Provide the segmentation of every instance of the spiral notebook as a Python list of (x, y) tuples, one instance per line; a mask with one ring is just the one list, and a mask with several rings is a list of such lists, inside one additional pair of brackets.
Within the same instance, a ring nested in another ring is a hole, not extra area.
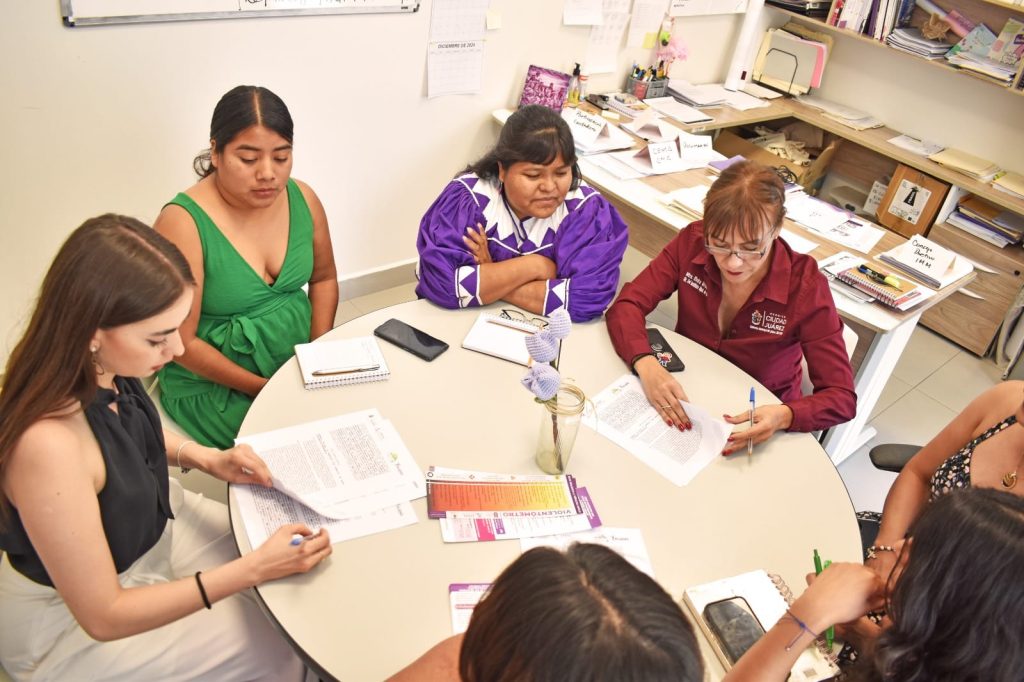
[(390, 372), (376, 339), (372, 335), (347, 339), (321, 341), (295, 345), (295, 351), (305, 388), (312, 389), (384, 380), (389, 377)]
[(506, 319), (494, 314), (484, 312), (479, 315), (463, 341), (462, 346), (467, 349), (486, 354), (525, 366), (530, 364), (530, 356), (525, 344), (526, 337), (538, 331), (538, 327), (529, 322)]
[[(873, 297), (885, 305), (903, 311), (914, 306), (930, 297), (931, 293), (904, 278), (898, 277), (902, 286), (898, 288), (885, 283), (878, 282), (859, 270), (858, 267), (852, 267), (842, 271), (837, 275), (840, 280)], [(883, 275), (892, 275), (888, 272), (882, 272)]]
[[(794, 597), (790, 589), (779, 576), (770, 574), (763, 570), (756, 570), (744, 574), (689, 588), (684, 591), (683, 603), (689, 610), (725, 669), (729, 670), (732, 666), (720, 643), (705, 620), (703, 613), (709, 604), (737, 597), (745, 599), (754, 615), (767, 633), (785, 614)], [(839, 669), (836, 665), (836, 655), (828, 650), (823, 640), (819, 639), (805, 649), (791, 669), (790, 682), (815, 682), (829, 679), (839, 674)], [(837, 643), (833, 648), (837, 653), (842, 647)]]

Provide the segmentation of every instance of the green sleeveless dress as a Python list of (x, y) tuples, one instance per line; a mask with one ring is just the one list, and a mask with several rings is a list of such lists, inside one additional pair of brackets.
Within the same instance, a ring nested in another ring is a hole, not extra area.
[[(196, 334), (233, 362), (254, 373), (268, 378), (294, 354), (294, 344), (310, 341), (311, 303), (302, 288), (310, 279), (313, 267), (313, 223), (311, 213), (299, 187), (290, 179), (287, 186), (290, 220), (287, 251), (279, 276), (272, 285), (265, 282), (241, 256), (203, 209), (186, 194), (180, 193), (169, 203), (185, 208), (195, 221), (203, 252), (205, 276), (201, 312)], [(248, 395), (203, 378), (176, 363), (170, 363), (158, 372), (162, 407), (197, 442), (222, 449), (231, 447), (252, 401)]]

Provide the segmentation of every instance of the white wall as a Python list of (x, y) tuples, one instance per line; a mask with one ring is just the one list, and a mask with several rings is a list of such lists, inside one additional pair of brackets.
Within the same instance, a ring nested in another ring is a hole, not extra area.
[[(556, 0), (491, 0), (503, 18), (503, 28), (487, 33), (484, 89), (480, 95), (426, 99), (425, 60), (431, 2), (425, 0), (416, 14), (241, 19), (67, 29), (61, 25), (58, 0), (7, 3), (0, 28), (0, 124), (5, 132), (0, 177), (4, 193), (0, 208), (0, 358), (6, 357), (28, 315), (41, 277), (64, 237), (86, 218), (110, 210), (152, 220), (166, 201), (195, 181), (190, 160), (206, 145), (211, 110), (222, 93), (240, 83), (265, 85), (279, 94), (289, 106), (296, 124), (294, 175), (313, 185), (327, 209), (341, 278), (413, 259), (419, 218), (450, 176), (489, 147), (497, 132), (488, 112), (515, 104), (528, 64), (565, 69), (585, 54), (589, 28), (561, 26), (561, 3)], [(723, 75), (740, 18), (735, 15), (691, 19), (682, 27), (694, 56), (674, 73), (701, 83)], [(649, 61), (649, 50), (622, 50), (619, 74), (591, 77), (593, 92), (620, 87), (632, 60)]]
[[(487, 113), (515, 103), (529, 63), (568, 70), (585, 52), (589, 28), (562, 26), (559, 0), (491, 0), (503, 18), (503, 28), (487, 33), (484, 91), (478, 95), (425, 99), (425, 59), (431, 2), (424, 0), (418, 14), (267, 18), (67, 29), (61, 25), (58, 0), (7, 3), (0, 31), (0, 123), (4, 132), (0, 211), (0, 357), (5, 359), (31, 307), (39, 282), (61, 240), (87, 217), (112, 210), (152, 221), (165, 201), (194, 182), (190, 160), (206, 143), (210, 115), (219, 95), (238, 83), (261, 84), (277, 92), (288, 103), (296, 123), (295, 175), (313, 185), (327, 208), (341, 278), (411, 260), (419, 218), (449, 177), (493, 142), (497, 130)], [(872, 111), (892, 127), (962, 148), (1024, 171), (1023, 97), (839, 37), (826, 72), (822, 96)], [(690, 60), (676, 65), (672, 75), (700, 83), (723, 79), (740, 21), (739, 15), (686, 18), (677, 22), (690, 47)], [(591, 77), (594, 92), (618, 88), (632, 61), (649, 61), (649, 51), (623, 49), (617, 75)]]

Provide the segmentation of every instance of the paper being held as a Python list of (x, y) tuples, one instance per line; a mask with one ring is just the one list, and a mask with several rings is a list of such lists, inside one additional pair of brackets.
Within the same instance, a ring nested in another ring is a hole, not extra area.
[(594, 409), (588, 409), (584, 416), (584, 423), (625, 449), (676, 485), (685, 486), (706, 466), (720, 455), (732, 430), (731, 425), (710, 415), (707, 411), (694, 404), (680, 401), (693, 427), (684, 432), (666, 424), (656, 410), (648, 402), (638, 379), (627, 373), (607, 387), (593, 399)]

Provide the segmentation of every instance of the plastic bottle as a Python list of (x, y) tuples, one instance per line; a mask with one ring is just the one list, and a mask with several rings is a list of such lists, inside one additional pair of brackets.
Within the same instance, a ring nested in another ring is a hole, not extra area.
[(567, 100), (570, 105), (577, 105), (580, 101), (580, 64), (576, 62), (569, 84)]
[(584, 102), (588, 94), (588, 74), (582, 72), (579, 77), (579, 87), (578, 102)]

